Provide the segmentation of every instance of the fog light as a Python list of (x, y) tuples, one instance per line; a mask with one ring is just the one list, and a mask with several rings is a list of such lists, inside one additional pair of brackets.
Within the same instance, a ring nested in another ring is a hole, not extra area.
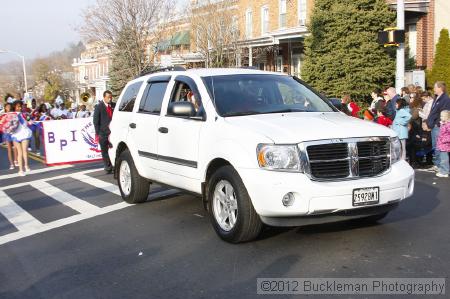
[(292, 192), (288, 192), (290, 193), (285, 194), (282, 200), (282, 202), (285, 207), (292, 206), (294, 202), (295, 198), (294, 194)]

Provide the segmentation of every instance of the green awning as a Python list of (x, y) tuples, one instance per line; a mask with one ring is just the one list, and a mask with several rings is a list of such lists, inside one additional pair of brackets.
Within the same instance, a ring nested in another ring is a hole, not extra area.
[(180, 45), (189, 45), (190, 43), (190, 35), (189, 31), (181, 31), (183, 32), (179, 32), (175, 33), (171, 40), (171, 43), (169, 43), (173, 46)]

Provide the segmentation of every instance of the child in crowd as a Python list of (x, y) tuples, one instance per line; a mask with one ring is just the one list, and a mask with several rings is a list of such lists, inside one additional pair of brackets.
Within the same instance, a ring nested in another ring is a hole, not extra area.
[(450, 110), (445, 110), (440, 113), (441, 124), (437, 144), (437, 148), (440, 152), (440, 156), (441, 166), (436, 176), (441, 177), (449, 177), (449, 163), (450, 141)]
[(404, 98), (399, 98), (396, 103), (396, 107), (397, 111), (392, 125), (392, 129), (396, 132), (401, 142), (402, 146), (402, 159), (405, 160), (406, 158), (406, 141), (408, 138), (409, 133), (408, 132), (408, 126), (411, 116), (409, 105)]
[(384, 126), (389, 127), (392, 125), (392, 121), (387, 115), (387, 110), (384, 106), (384, 108), (378, 111), (377, 112), (378, 116), (377, 121), (377, 123)]

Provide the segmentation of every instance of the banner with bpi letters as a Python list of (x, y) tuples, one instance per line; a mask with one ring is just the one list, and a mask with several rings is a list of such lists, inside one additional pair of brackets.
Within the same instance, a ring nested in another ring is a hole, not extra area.
[(95, 131), (93, 123), (93, 118), (80, 118), (78, 119), (72, 119), (48, 121), (43, 121), (43, 135), (46, 157), (46, 165), (77, 163), (86, 162), (102, 160), (100, 147), (95, 140)]

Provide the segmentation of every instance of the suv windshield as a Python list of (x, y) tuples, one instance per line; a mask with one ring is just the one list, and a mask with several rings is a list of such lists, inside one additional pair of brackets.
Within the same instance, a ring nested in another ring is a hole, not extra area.
[(331, 112), (335, 111), (332, 107), (321, 98), (308, 87), (292, 77), (288, 76), (267, 74), (244, 74), (242, 75), (231, 75), (204, 77), (203, 79), (208, 90), (215, 104), (216, 109), (219, 115), (225, 117), (258, 114), (298, 112)]

